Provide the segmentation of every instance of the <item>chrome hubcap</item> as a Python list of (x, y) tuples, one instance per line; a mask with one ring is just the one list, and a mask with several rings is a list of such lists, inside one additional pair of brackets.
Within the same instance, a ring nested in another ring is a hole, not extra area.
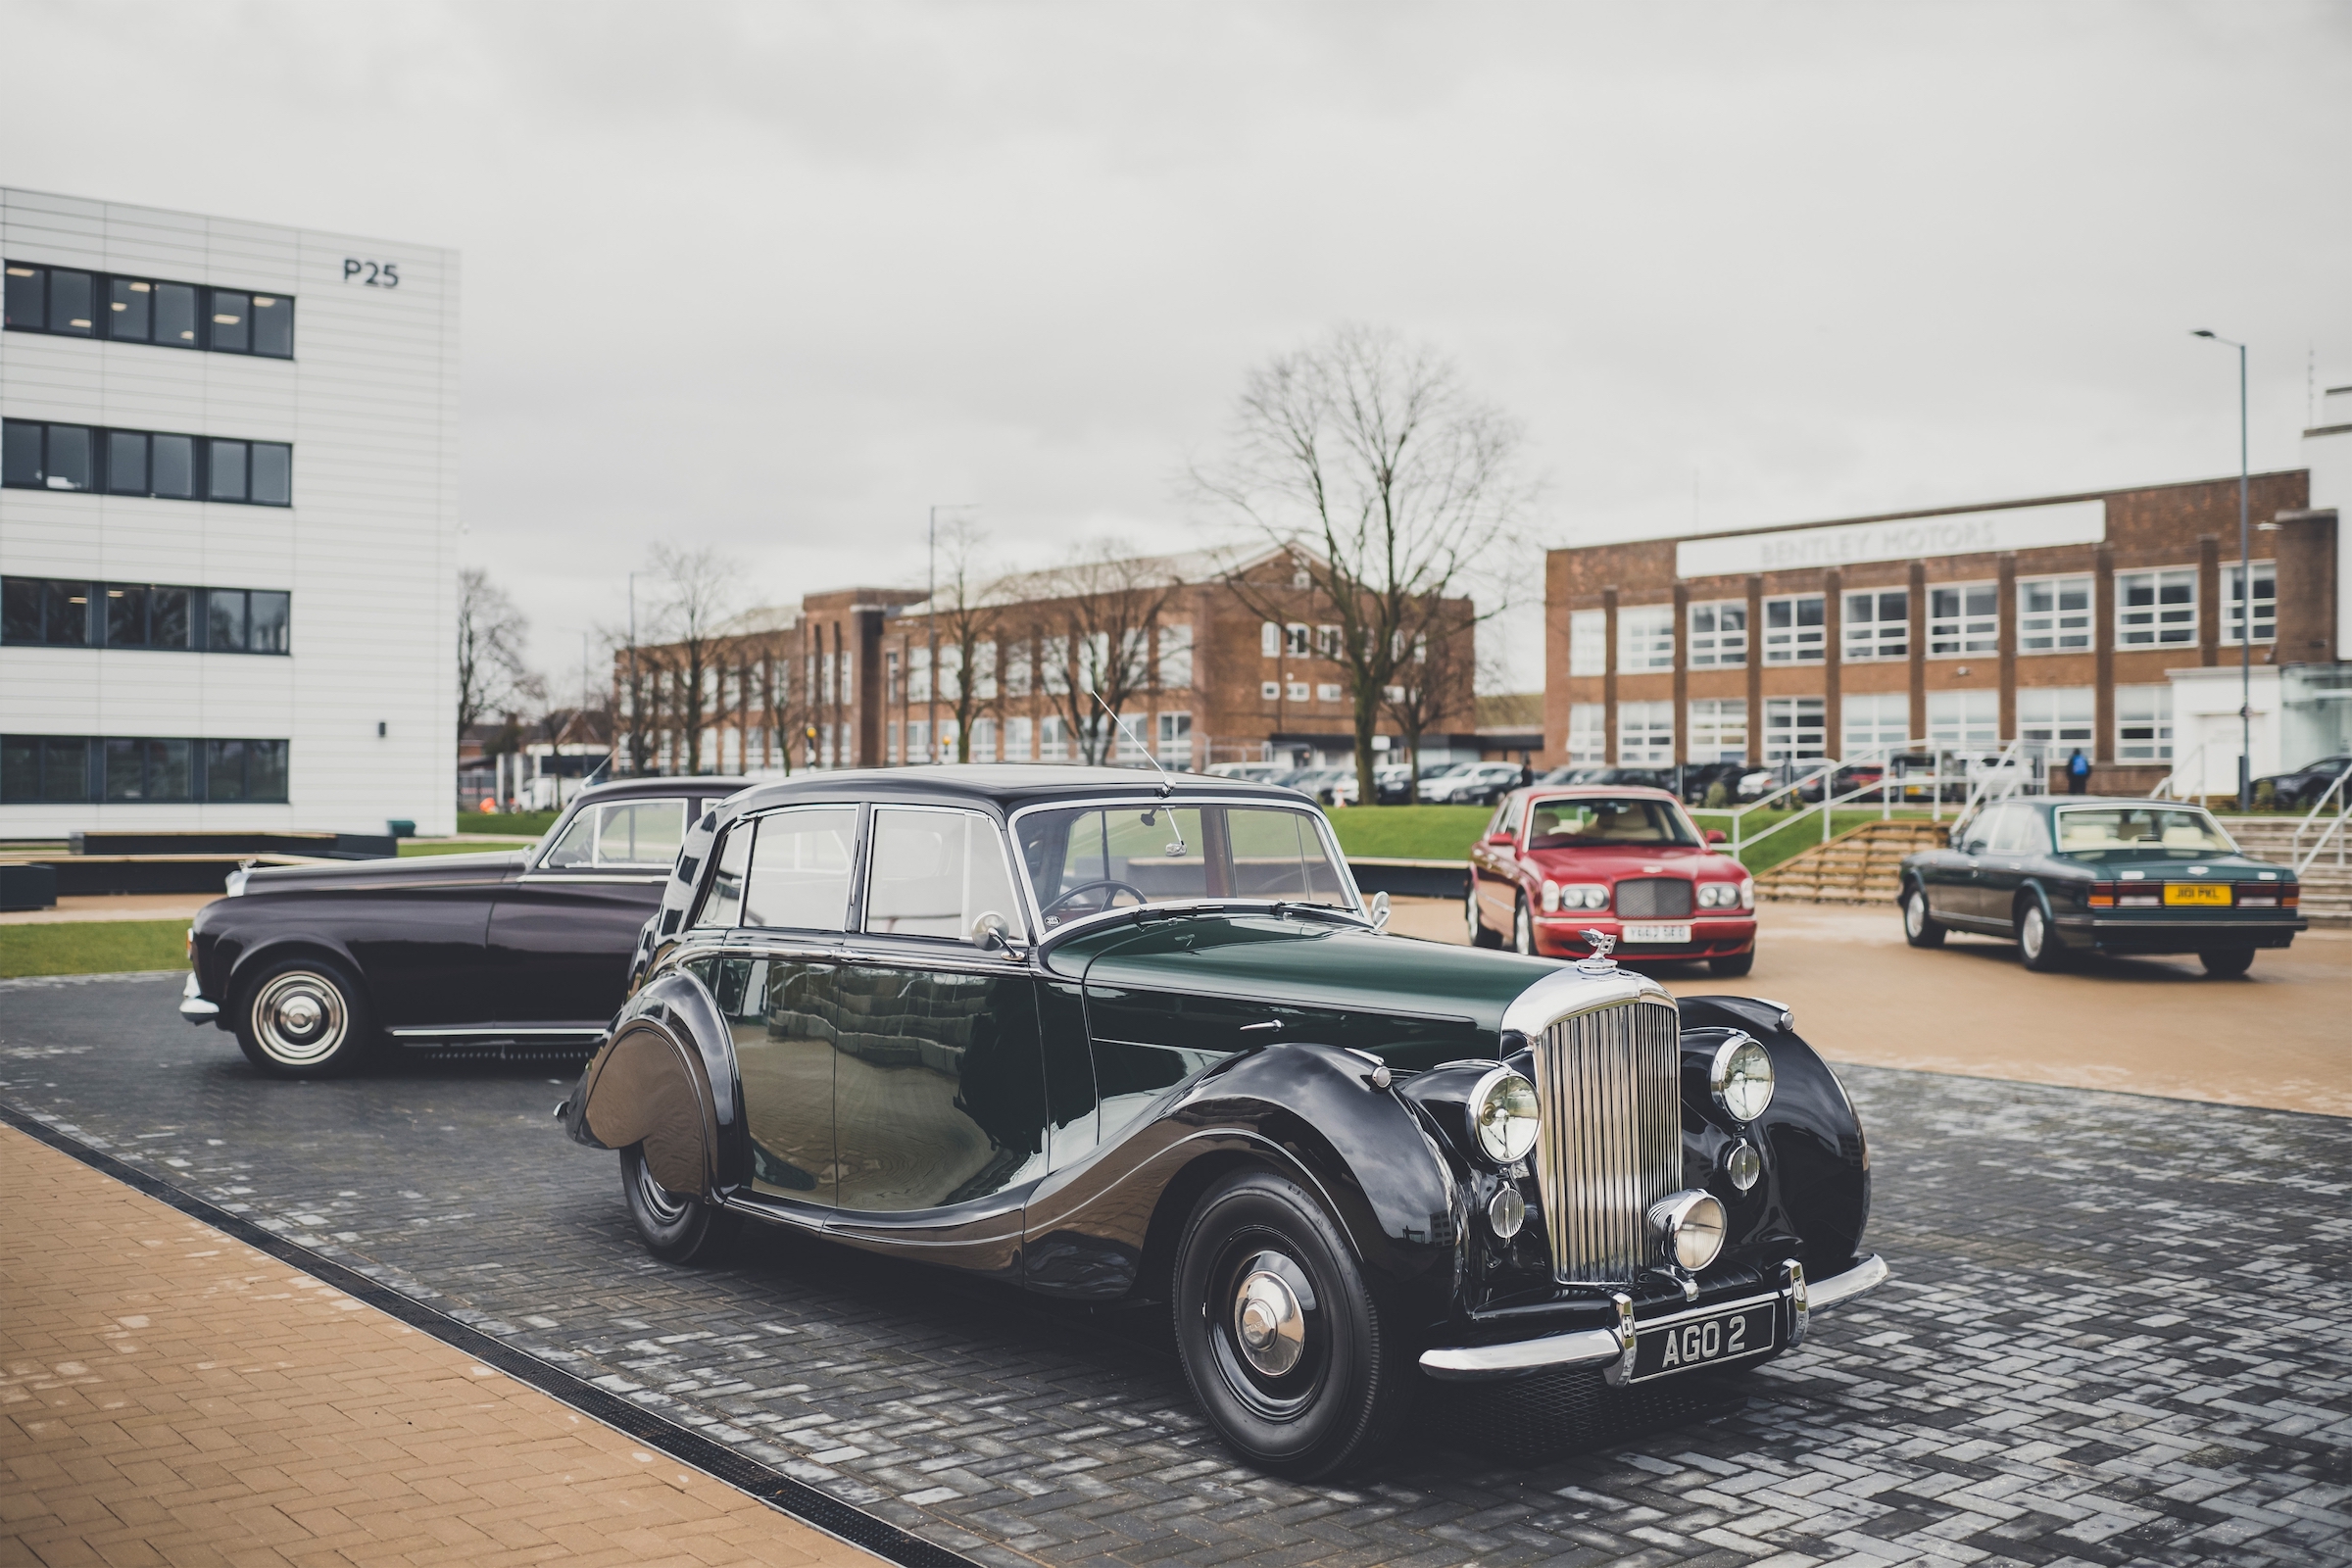
[(672, 1195), (656, 1180), (640, 1154), (636, 1166), (637, 1186), (640, 1199), (651, 1215), (660, 1222), (665, 1224), (673, 1222), (686, 1211), (687, 1201)]
[(1906, 926), (1912, 935), (1918, 935), (1924, 927), (1923, 911), (1924, 900), (1916, 891), (1905, 901), (1904, 909)]
[(1296, 1368), (1304, 1352), (1305, 1319), (1298, 1298), (1287, 1281), (1261, 1266), (1248, 1271), (1237, 1289), (1234, 1311), (1235, 1333), (1244, 1355), (1256, 1372), (1276, 1378)]
[(350, 1026), (345, 1002), (340, 990), (329, 979), (316, 973), (293, 971), (272, 978), (254, 1001), (253, 1019), (256, 1039), (268, 1056), (287, 1065), (313, 1064), (329, 1056), (344, 1043)]

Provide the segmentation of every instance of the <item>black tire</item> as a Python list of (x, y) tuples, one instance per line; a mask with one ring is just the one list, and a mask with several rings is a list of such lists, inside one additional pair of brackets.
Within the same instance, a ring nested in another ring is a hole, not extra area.
[(1503, 945), (1501, 936), (1488, 928), (1484, 920), (1479, 900), (1476, 879), (1473, 875), (1465, 901), (1465, 924), (1471, 945), (1477, 948), (1495, 949)]
[(1908, 946), (1920, 949), (1936, 949), (1943, 945), (1948, 930), (1933, 918), (1923, 888), (1914, 883), (1904, 890), (1899, 900)]
[[(1378, 1455), (1401, 1427), (1413, 1393), (1414, 1364), (1409, 1348), (1387, 1326), (1344, 1234), (1308, 1193), (1288, 1178), (1266, 1171), (1236, 1171), (1203, 1194), (1186, 1224), (1174, 1261), (1175, 1325), (1180, 1358), (1197, 1400), (1225, 1443), (1250, 1464), (1295, 1480), (1311, 1480), (1361, 1467)], [(1245, 1339), (1246, 1331), (1272, 1328), (1261, 1346)], [(1252, 1323), (1244, 1315), (1253, 1300), (1263, 1309)]]
[(2020, 898), (2014, 909), (2014, 919), (2020, 956), (2026, 967), (2034, 972), (2050, 973), (2065, 967), (2067, 951), (2039, 899), (2030, 894)]
[(2208, 975), (2217, 978), (2234, 978), (2243, 976), (2249, 969), (2255, 956), (2255, 950), (2250, 947), (2200, 952), (2199, 958)]
[(1755, 951), (1752, 945), (1746, 953), (1732, 956), (1708, 958), (1707, 962), (1711, 974), (1718, 977), (1735, 978), (1746, 976), (1751, 972), (1755, 957)]
[(1532, 915), (1525, 897), (1522, 893), (1515, 901), (1511, 943), (1513, 951), (1524, 956), (1537, 956), (1537, 951), (1532, 922)]
[(724, 1210), (699, 1197), (669, 1194), (653, 1176), (644, 1159), (641, 1145), (633, 1145), (620, 1152), (621, 1185), (629, 1213), (644, 1246), (654, 1256), (676, 1264), (708, 1264), (720, 1258), (740, 1228), (741, 1215)]
[(332, 958), (298, 954), (264, 964), (254, 976), (238, 985), (232, 1017), (235, 1035), (247, 1059), (261, 1072), (280, 1078), (317, 1079), (347, 1074), (365, 1065), (375, 1052), (376, 1036), (367, 993), (347, 967)]

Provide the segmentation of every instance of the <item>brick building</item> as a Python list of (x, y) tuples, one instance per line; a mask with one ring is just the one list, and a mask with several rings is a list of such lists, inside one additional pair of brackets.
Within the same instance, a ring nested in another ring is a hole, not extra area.
[[(858, 588), (830, 591), (735, 618), (704, 651), (703, 742), (690, 760), (704, 770), (761, 771), (791, 766), (877, 766), (956, 759), (967, 718), (972, 761), (1140, 761), (1145, 748), (1171, 769), (1244, 760), (1341, 762), (1352, 756), (1352, 711), (1333, 619), (1284, 556), (1270, 553), (1243, 569), (1244, 588), (1223, 579), (1220, 558), (1200, 554), (1096, 564), (1001, 579), (962, 611), (944, 597), (935, 607), (920, 590)], [(1400, 745), (1418, 693), (1423, 763), (1477, 756), (1470, 601), (1446, 600), (1441, 618), (1460, 630), (1412, 662), (1425, 678), (1389, 689), (1379, 727), (1382, 750)], [(682, 735), (686, 650), (672, 643), (634, 650), (647, 769), (673, 770), (690, 765)], [(1115, 698), (1135, 740), (1109, 729), (1084, 693), (1089, 684)], [(614, 660), (618, 710), (631, 712), (629, 652)]]
[[(2199, 767), (2235, 787), (2238, 650), (2250, 574), (2257, 772), (2275, 771), (2303, 672), (2334, 668), (2339, 591), (2336, 513), (2312, 510), (2306, 469), (2252, 476), (2253, 571), (2238, 567), (2236, 477), (1753, 530), (1556, 550), (1546, 556), (1546, 757), (1638, 765), (1865, 757), (1924, 745), (1991, 752), (2013, 739), (2041, 744), (2054, 764), (2079, 748), (2095, 761), (2094, 789), (2145, 790), (2196, 749), (2218, 759)], [(2226, 726), (2208, 711), (2227, 668)]]

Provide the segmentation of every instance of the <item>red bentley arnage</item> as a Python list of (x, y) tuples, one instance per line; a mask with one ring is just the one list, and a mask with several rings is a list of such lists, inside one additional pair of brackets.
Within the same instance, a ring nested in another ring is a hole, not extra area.
[(1595, 929), (1614, 937), (1619, 959), (1705, 960), (1715, 975), (1743, 976), (1752, 968), (1756, 932), (1752, 879), (1737, 859), (1713, 850), (1672, 794), (1657, 789), (1590, 786), (1520, 790), (1504, 798), (1481, 842), (1471, 851), (1466, 918), (1470, 939), (1480, 947), (1501, 946), (1506, 931), (1518, 953), (1579, 958), (1591, 952), (1582, 932)]

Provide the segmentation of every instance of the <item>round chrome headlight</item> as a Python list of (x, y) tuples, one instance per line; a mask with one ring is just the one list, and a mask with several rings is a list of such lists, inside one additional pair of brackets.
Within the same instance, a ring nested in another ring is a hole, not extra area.
[(1692, 1189), (1669, 1196), (1651, 1207), (1647, 1216), (1652, 1229), (1662, 1243), (1666, 1258), (1689, 1273), (1697, 1273), (1713, 1262), (1721, 1250), (1726, 1230), (1726, 1214), (1720, 1201), (1710, 1194)]
[(1739, 1122), (1751, 1122), (1761, 1115), (1772, 1101), (1776, 1077), (1768, 1050), (1750, 1035), (1736, 1032), (1722, 1044), (1715, 1055), (1710, 1070), (1710, 1088), (1716, 1103)]
[(1477, 1148), (1487, 1158), (1499, 1165), (1510, 1165), (1526, 1157), (1536, 1144), (1540, 1111), (1535, 1087), (1527, 1078), (1509, 1068), (1497, 1068), (1481, 1080), (1469, 1102), (1471, 1131)]

